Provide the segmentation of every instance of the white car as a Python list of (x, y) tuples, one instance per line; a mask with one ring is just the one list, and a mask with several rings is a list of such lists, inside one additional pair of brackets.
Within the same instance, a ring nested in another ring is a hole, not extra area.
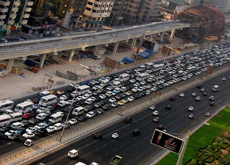
[(95, 113), (92, 111), (91, 111), (87, 113), (86, 116), (87, 118), (91, 118), (95, 116)]
[(61, 95), (59, 99), (61, 100), (65, 100), (64, 101), (68, 99), (69, 98), (65, 95), (62, 95), (62, 97)]
[(114, 139), (118, 139), (119, 138), (119, 134), (117, 133), (113, 133), (111, 137)]
[(54, 125), (54, 130), (57, 131), (61, 130), (63, 126), (61, 123), (57, 123), (55, 124)]
[(66, 103), (64, 100), (62, 100), (58, 102), (58, 106), (63, 107), (67, 104)]
[(110, 91), (107, 91), (106, 94), (106, 96), (111, 97), (114, 93)]
[(10, 130), (6, 132), (5, 133), (6, 136), (10, 136), (16, 132), (15, 130)]
[(196, 96), (195, 100), (198, 101), (202, 100), (201, 99), (200, 96)]
[(78, 151), (74, 149), (72, 149), (72, 150), (68, 152), (68, 157), (73, 158), (77, 157), (78, 155)]
[(73, 125), (77, 123), (77, 119), (72, 118), (72, 119), (69, 120), (69, 122), (72, 126)]
[(90, 98), (89, 98), (85, 101), (86, 105), (87, 103), (88, 105), (93, 103), (93, 100)]
[(114, 103), (112, 102), (116, 102), (116, 99), (115, 98), (111, 98), (110, 97), (109, 102)]
[(56, 114), (60, 114), (63, 118), (64, 114), (64, 113), (60, 111), (56, 112)]
[(25, 132), (22, 136), (25, 138), (31, 138), (35, 137), (35, 134), (31, 132), (27, 132), (26, 134)]
[(78, 96), (76, 99), (79, 101), (83, 100), (83, 97), (82, 96)]
[(135, 93), (136, 92), (138, 92), (138, 88), (136, 87), (134, 87), (131, 91)]
[(106, 97), (106, 95), (102, 94), (98, 96), (102, 99), (105, 99)]
[(154, 106), (153, 104), (150, 108), (150, 110), (156, 110), (155, 104)]
[(159, 113), (156, 109), (155, 112), (154, 110), (152, 114), (155, 116), (158, 116), (159, 114)]
[(191, 113), (188, 117), (188, 118), (193, 119), (194, 117), (193, 113), (192, 115)]
[(47, 116), (47, 114), (45, 113), (41, 113), (37, 115), (36, 118), (40, 120), (44, 120)]
[(125, 87), (121, 87), (121, 91), (123, 91), (123, 92), (127, 90), (127, 88)]
[(36, 130), (35, 127), (28, 127), (26, 130), (26, 132), (34, 132)]
[(133, 96), (129, 96), (131, 97), (128, 97), (128, 101), (130, 102), (134, 101), (134, 97)]
[(179, 93), (181, 94), (178, 96), (183, 97), (186, 95), (184, 93)]
[(195, 110), (194, 109), (194, 107), (193, 106), (189, 106), (188, 110), (191, 111)]
[(82, 96), (83, 100), (84, 100), (90, 97), (90, 95), (86, 93), (87, 94), (85, 94)]
[(49, 133), (53, 133), (55, 130), (54, 126), (50, 126), (46, 128), (46, 131)]
[(194, 98), (196, 96), (196, 92), (193, 92), (192, 95)]
[(43, 123), (39, 123), (33, 128), (37, 129), (41, 129), (46, 127), (47, 126)]

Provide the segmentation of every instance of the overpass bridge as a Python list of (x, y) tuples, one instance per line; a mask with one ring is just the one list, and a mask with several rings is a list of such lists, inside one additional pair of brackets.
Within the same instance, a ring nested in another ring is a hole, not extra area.
[[(119, 42), (126, 40), (133, 39), (132, 45), (135, 45), (136, 39), (140, 37), (155, 34), (162, 32), (168, 31), (172, 31), (171, 37), (175, 34), (175, 29), (180, 29), (190, 27), (191, 24), (178, 21), (172, 20), (174, 21), (161, 22), (157, 22), (148, 24), (140, 25), (119, 29), (115, 29), (107, 31), (79, 35), (67, 36), (55, 38), (49, 38), (45, 39), (33, 40), (19, 42), (2, 44), (0, 46), (0, 60), (10, 59), (7, 70), (10, 71), (13, 65), (14, 59), (20, 57), (25, 57), (33, 55), (42, 55), (40, 63), (40, 67), (43, 67), (46, 56), (46, 54), (51, 53), (56, 53), (60, 51), (68, 50), (72, 50), (69, 57), (69, 61), (71, 61), (74, 54), (74, 50), (81, 48), (83, 49), (87, 47), (94, 46), (105, 44), (111, 43), (115, 43), (114, 50), (114, 54), (119, 46)], [(230, 22), (230, 16), (226, 17), (226, 22)]]

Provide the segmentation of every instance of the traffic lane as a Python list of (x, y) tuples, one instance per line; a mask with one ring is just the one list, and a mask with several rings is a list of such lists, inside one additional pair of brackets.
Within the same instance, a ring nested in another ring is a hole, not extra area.
[[(193, 99), (193, 97), (190, 98)], [(207, 107), (206, 105), (205, 107)], [(193, 90), (193, 89), (192, 88), (192, 90)], [(186, 116), (186, 118), (187, 118), (187, 117)], [(68, 151), (67, 150), (67, 152), (68, 152)]]

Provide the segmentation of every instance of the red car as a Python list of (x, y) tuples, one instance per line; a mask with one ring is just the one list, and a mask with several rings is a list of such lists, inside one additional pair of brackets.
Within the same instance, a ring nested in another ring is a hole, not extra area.
[(215, 106), (215, 102), (214, 101), (210, 101), (210, 104), (211, 106)]
[(24, 114), (23, 114), (22, 118), (26, 119), (30, 119), (32, 117), (31, 113), (26, 113)]

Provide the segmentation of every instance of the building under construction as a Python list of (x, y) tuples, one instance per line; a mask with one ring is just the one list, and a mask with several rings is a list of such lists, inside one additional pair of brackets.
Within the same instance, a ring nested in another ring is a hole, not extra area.
[(180, 21), (185, 22), (191, 23), (191, 27), (188, 29), (184, 31), (192, 40), (199, 43), (203, 42), (204, 37), (211, 36), (217, 36), (219, 37), (224, 32), (225, 20), (223, 13), (216, 9), (211, 7), (203, 6), (195, 6), (197, 7), (192, 7), (182, 11), (175, 16), (175, 19), (179, 19)]

